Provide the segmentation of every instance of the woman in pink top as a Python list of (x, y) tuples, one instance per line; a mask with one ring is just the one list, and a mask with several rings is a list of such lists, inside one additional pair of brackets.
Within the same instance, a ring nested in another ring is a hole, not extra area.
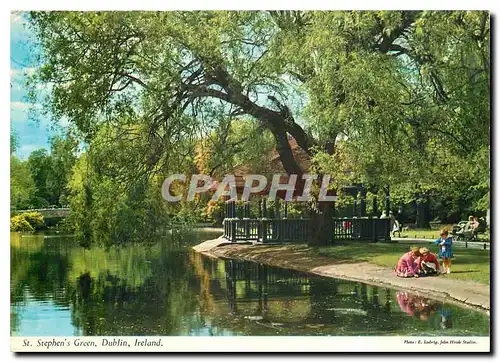
[(418, 268), (417, 259), (420, 255), (418, 247), (413, 247), (410, 251), (405, 254), (399, 259), (398, 263), (395, 268), (396, 275), (400, 277), (418, 277)]

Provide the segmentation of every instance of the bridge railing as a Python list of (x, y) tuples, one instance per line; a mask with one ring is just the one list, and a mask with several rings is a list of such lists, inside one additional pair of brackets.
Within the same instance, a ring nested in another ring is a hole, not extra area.
[(38, 209), (16, 210), (11, 210), (11, 217), (17, 215), (29, 212), (37, 212), (41, 214), (44, 218), (63, 218), (68, 216), (70, 212), (70, 208), (38, 208)]
[(66, 207), (62, 207), (60, 208), (43, 208), (35, 209), (17, 210), (16, 210), (11, 211), (17, 213), (32, 212), (36, 212), (55, 211), (68, 211), (71, 209)]

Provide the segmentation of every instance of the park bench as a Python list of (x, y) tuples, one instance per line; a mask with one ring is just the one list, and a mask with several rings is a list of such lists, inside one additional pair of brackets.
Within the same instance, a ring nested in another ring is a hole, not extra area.
[(484, 233), (486, 230), (486, 226), (479, 222), (479, 226), (474, 230), (468, 221), (461, 221), (452, 227), (452, 231), (451, 233), (453, 238), (457, 241), (463, 241), (468, 242), (477, 240), (477, 233)]

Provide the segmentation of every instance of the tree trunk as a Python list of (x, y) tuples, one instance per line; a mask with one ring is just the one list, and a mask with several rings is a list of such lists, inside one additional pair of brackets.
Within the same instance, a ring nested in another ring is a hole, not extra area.
[(313, 215), (313, 221), (311, 229), (312, 237), (309, 242), (309, 246), (320, 246), (327, 245), (329, 240), (332, 236), (332, 231), (333, 223), (332, 221), (334, 205), (333, 202), (321, 202), (319, 208), (319, 212)]
[(293, 152), (290, 146), (287, 134), (284, 130), (278, 130), (272, 130), (276, 143), (276, 148), (278, 153), (280, 157), (280, 160), (285, 170), (289, 175), (294, 174), (298, 175), (298, 178), (301, 178), (303, 171), (301, 167), (295, 159)]
[[(328, 244), (333, 235), (333, 224), (334, 210), (335, 202), (324, 202), (319, 202), (319, 212), (313, 216), (312, 234), (312, 238), (309, 242), (309, 245), (314, 246), (323, 246)], [(335, 151), (335, 146), (334, 142), (329, 142), (325, 144), (325, 152), (331, 156)], [(318, 180), (322, 181), (324, 175), (319, 175)], [(330, 139), (335, 139), (336, 135), (330, 135)]]

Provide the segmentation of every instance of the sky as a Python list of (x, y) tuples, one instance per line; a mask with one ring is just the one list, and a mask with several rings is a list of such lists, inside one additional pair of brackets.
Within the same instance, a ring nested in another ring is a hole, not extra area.
[[(24, 83), (29, 75), (35, 71), (37, 65), (34, 61), (33, 56), (41, 50), (33, 35), (26, 26), (27, 22), (25, 13), (19, 12), (11, 12), (10, 19), (11, 32), (10, 35), (10, 76), (11, 80), (10, 97), (10, 107), (11, 129), (16, 133), (18, 142), (18, 148), (15, 154), (22, 159), (27, 159), (30, 153), (35, 150), (41, 148), (45, 148), (50, 149), (49, 141), (49, 137), (55, 134), (54, 125), (48, 117), (41, 114), (38, 109), (39, 105), (34, 105), (35, 119), (29, 119), (28, 112), (32, 106), (26, 99), (27, 93), (27, 89)], [(40, 85), (41, 91), (43, 92), (44, 85)]]

